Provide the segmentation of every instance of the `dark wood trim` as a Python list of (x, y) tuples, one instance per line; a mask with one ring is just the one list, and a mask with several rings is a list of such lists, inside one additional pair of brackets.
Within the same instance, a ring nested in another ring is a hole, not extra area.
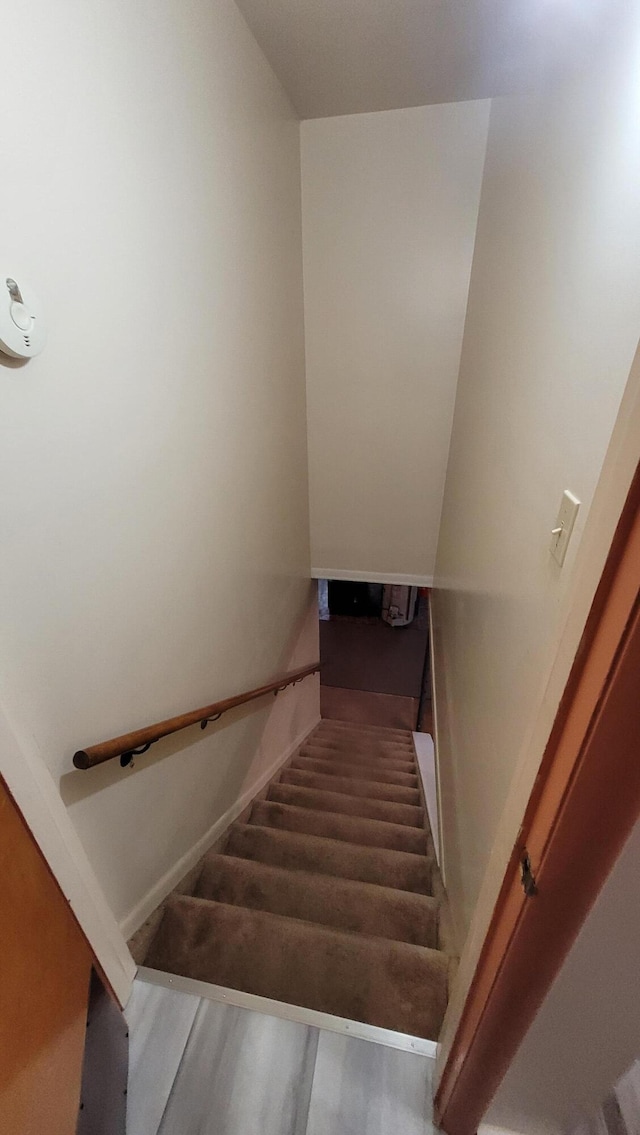
[[(436, 1122), (449, 1135), (473, 1135), (519, 1046), (640, 814), (640, 699), (637, 692), (640, 669), (640, 466), (634, 477), (524, 817), (519, 838), (512, 853), (471, 987), (435, 1097)], [(530, 855), (538, 893), (527, 899), (520, 878), (520, 862), (525, 846)]]
[(320, 670), (320, 662), (312, 664), (281, 675), (262, 686), (169, 719), (85, 748), (76, 752), (73, 759), (74, 766), (79, 769), (87, 769), (119, 756), (126, 764), (136, 752), (143, 750), (164, 737), (199, 723), (203, 729), (210, 719), (215, 719), (232, 709), (260, 698), (270, 693), (276, 694)]
[(0, 924), (2, 928), (2, 1008), (0, 1014), (0, 1131), (17, 1135), (39, 1132), (72, 1135), (76, 1132), (92, 953), (63, 893), (4, 781), (0, 776)]

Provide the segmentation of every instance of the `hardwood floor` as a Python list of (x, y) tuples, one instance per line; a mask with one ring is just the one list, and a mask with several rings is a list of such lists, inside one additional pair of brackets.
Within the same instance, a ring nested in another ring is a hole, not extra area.
[(127, 1101), (128, 1135), (346, 1135), (435, 1135), (431, 1120), (432, 1058), (228, 1004), (224, 1004), (136, 979), (126, 1015), (130, 1030), (130, 1075)]

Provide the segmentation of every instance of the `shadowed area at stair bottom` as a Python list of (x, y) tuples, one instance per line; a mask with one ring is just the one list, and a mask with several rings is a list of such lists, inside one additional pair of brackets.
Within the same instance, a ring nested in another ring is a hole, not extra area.
[(412, 739), (408, 732), (324, 720), (261, 798), (254, 802), (248, 823), (236, 823), (229, 831), (224, 849), (206, 855), (192, 894), (174, 894), (166, 901), (163, 917), (144, 961), (147, 966), (414, 1035), (437, 1039), (446, 1006), (449, 959), (441, 940), (441, 888), (420, 791)]

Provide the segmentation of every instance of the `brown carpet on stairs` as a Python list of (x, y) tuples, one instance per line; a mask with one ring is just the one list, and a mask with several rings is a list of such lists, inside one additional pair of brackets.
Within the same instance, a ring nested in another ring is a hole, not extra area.
[(415, 1035), (437, 1039), (446, 1006), (449, 957), (442, 947), (442, 892), (422, 798), (411, 736), (409, 732), (324, 720), (250, 811), (249, 822), (232, 825), (223, 850), (206, 855), (192, 894), (175, 894), (166, 902), (162, 919), (144, 960), (147, 966)]

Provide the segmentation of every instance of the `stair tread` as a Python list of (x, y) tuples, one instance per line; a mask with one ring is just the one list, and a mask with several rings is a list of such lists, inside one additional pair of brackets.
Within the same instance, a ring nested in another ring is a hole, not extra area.
[(388, 800), (419, 805), (420, 797), (418, 788), (381, 783), (357, 777), (353, 778), (340, 775), (318, 773), (313, 771), (287, 766), (281, 775), (280, 782), (313, 786), (365, 798)]
[(294, 871), (264, 863), (214, 852), (207, 857), (195, 890), (196, 896), (229, 904), (264, 910), (349, 931), (437, 948), (438, 940), (438, 901), (433, 897), (378, 885), (305, 871)]
[(309, 740), (330, 744), (354, 745), (364, 747), (383, 748), (412, 755), (415, 751), (412, 739), (380, 735), (376, 733), (319, 730), (309, 735)]
[(253, 824), (235, 824), (231, 830), (225, 849), (227, 853), (250, 859), (257, 859), (294, 870), (305, 870), (368, 882), (424, 894), (430, 894), (433, 861), (430, 856), (376, 847), (369, 847), (321, 836), (300, 833)]
[(397, 823), (420, 827), (424, 825), (424, 812), (422, 806), (351, 795), (347, 793), (309, 788), (299, 785), (277, 782), (270, 787), (267, 798), (315, 809), (388, 820)]
[(415, 754), (414, 741), (406, 741), (372, 734), (324, 732), (317, 732), (309, 735), (306, 740), (310, 742), (335, 746), (353, 747), (357, 749), (394, 752), (401, 756), (412, 758)]
[(280, 915), (188, 896), (175, 896), (169, 901), (146, 963), (153, 967), (283, 1001), (436, 1040), (446, 1007), (448, 958), (440, 952), (425, 947), (352, 933)]
[(395, 754), (381, 753), (373, 753), (363, 750), (355, 750), (351, 747), (341, 746), (328, 746), (315, 741), (305, 743), (299, 751), (299, 755), (310, 755), (317, 754), (317, 759), (334, 760), (374, 767), (388, 767), (399, 771), (414, 772), (416, 767), (415, 759), (399, 759)]
[(406, 826), (383, 820), (315, 810), (271, 800), (255, 802), (249, 823), (298, 832), (302, 834), (313, 834), (362, 846), (370, 846), (410, 852), (420, 855), (426, 852), (426, 833), (423, 828)]
[(358, 723), (347, 721), (341, 719), (323, 718), (314, 732), (331, 730), (345, 732), (370, 733), (374, 735), (378, 735), (395, 736), (412, 741), (412, 731), (393, 727), (374, 725), (367, 723)]
[(326, 760), (320, 760), (302, 755), (293, 758), (289, 767), (294, 768), (299, 767), (324, 773), (328, 775), (343, 775), (352, 778), (361, 777), (365, 779), (380, 783), (396, 784), (407, 787), (418, 787), (417, 773), (406, 773), (383, 768), (372, 770), (371, 765), (366, 766)]

